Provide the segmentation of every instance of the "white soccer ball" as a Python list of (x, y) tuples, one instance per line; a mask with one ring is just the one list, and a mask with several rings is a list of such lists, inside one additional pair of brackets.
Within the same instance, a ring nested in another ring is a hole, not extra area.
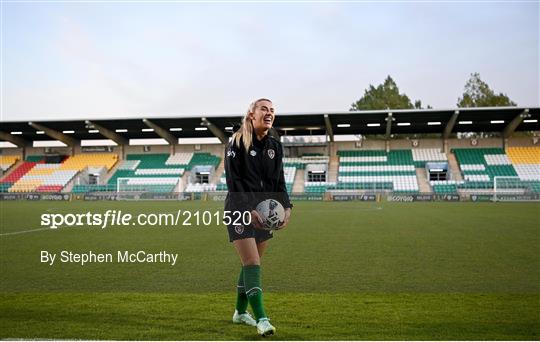
[(275, 230), (283, 224), (285, 217), (285, 210), (283, 206), (279, 201), (272, 199), (268, 199), (261, 202), (257, 205), (256, 210), (260, 215), (263, 220), (263, 228), (267, 230)]

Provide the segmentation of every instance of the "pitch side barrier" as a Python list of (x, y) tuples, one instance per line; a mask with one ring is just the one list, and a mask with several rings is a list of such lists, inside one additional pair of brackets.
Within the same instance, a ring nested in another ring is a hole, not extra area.
[(457, 194), (412, 194), (408, 195), (398, 194), (392, 194), (387, 196), (387, 201), (392, 202), (424, 202), (439, 201), (456, 202), (466, 199), (461, 196)]
[(12, 201), (17, 200), (36, 201), (43, 200), (58, 201), (67, 201), (71, 200), (71, 194), (67, 193), (0, 193), (0, 201)]
[[(466, 201), (475, 202), (533, 202), (540, 201), (540, 194), (500, 194), (494, 195), (485, 193), (455, 194), (406, 194), (389, 192), (385, 193), (335, 193), (328, 192), (324, 193), (298, 193), (288, 194), (291, 202), (304, 201), (345, 201), (378, 202), (382, 201), (395, 202), (431, 202), (435, 201), (450, 202)], [(74, 200), (87, 201), (141, 201), (145, 200), (154, 201), (210, 201), (223, 202), (228, 194), (224, 192), (180, 193), (133, 193), (98, 192), (85, 194), (77, 193), (0, 193), (0, 201), (70, 201)]]

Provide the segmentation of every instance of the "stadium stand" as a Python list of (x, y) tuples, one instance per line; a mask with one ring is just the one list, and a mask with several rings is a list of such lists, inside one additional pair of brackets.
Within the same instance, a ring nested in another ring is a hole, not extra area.
[(328, 156), (324, 156), (309, 154), (311, 155), (304, 155), (298, 158), (292, 158), (284, 157), (283, 160), (284, 167), (294, 167), (298, 169), (305, 169), (306, 165), (311, 164), (328, 164), (329, 160)]
[(33, 168), (36, 164), (35, 162), (28, 162), (26, 161), (21, 164), (8, 175), (1, 181), (3, 191), (9, 191), (9, 189), (23, 177), (27, 172)]
[(2, 182), (9, 183), (14, 183), (18, 181), (25, 174), (37, 164), (34, 162), (28, 162), (26, 161), (21, 164), (11, 173), (6, 177), (2, 180)]
[(540, 186), (540, 148), (536, 147), (510, 147), (505, 150), (501, 148), (479, 148), (457, 149), (453, 150), (459, 163), (462, 174), (465, 181), (457, 184), (459, 189), (482, 189), (493, 190), (495, 177), (514, 177), (522, 181), (518, 185), (515, 181), (513, 186), (525, 188), (530, 188), (537, 193)]
[(145, 169), (165, 169), (175, 168), (179, 166), (177, 165), (165, 164), (169, 158), (169, 154), (128, 154), (126, 160), (131, 161), (138, 162), (134, 170)]
[(54, 164), (36, 163), (33, 168), (20, 177), (9, 190), (9, 192), (58, 192), (77, 174), (78, 170), (61, 170), (62, 164)]
[[(283, 159), (286, 185), (288, 192), (291, 193), (294, 186), (295, 177), (298, 170), (308, 170), (306, 169), (314, 170), (314, 169), (326, 172), (328, 168), (329, 160), (329, 156), (324, 156), (320, 153), (305, 153), (300, 157), (292, 157), (294, 158), (287, 157)], [(309, 180), (307, 175), (304, 175), (304, 188), (306, 192), (320, 192), (315, 190), (318, 189), (323, 188), (326, 182), (319, 182), (321, 181), (314, 182)]]
[(431, 184), (434, 193), (437, 194), (454, 194), (458, 193), (458, 190), (457, 185), (461, 182), (459, 182), (452, 180), (447, 180), (445, 181), (430, 181), (430, 186)]
[(191, 158), (191, 154), (185, 154), (179, 153), (174, 155), (164, 154), (128, 154), (126, 160), (121, 162), (115, 173), (110, 177), (107, 186), (102, 185), (98, 185), (94, 187), (77, 187), (76, 192), (101, 191), (105, 189), (109, 191), (117, 191), (119, 179), (123, 182), (122, 185), (126, 191), (143, 191), (166, 192), (174, 191)]
[[(177, 191), (181, 178), (186, 171), (198, 166), (209, 166), (214, 168), (218, 166), (221, 160), (220, 157), (204, 152), (198, 153), (181, 152), (170, 155), (168, 154), (128, 154), (125, 160), (121, 161), (118, 167), (106, 184), (91, 185), (85, 184), (74, 186), (73, 192), (82, 193), (96, 191), (116, 191), (120, 181), (121, 190), (130, 191), (141, 191), (166, 192)], [(212, 191), (216, 191), (216, 184), (187, 183), (184, 191), (191, 192)]]
[[(220, 183), (216, 184), (212, 183), (210, 179), (214, 178), (214, 173), (220, 164), (221, 158), (210, 153), (204, 152), (198, 152), (193, 154), (193, 156), (188, 166), (188, 170), (190, 170), (192, 174), (188, 179), (185, 189), (186, 192), (195, 192), (222, 191), (219, 189), (226, 189), (225, 180), (221, 184), (221, 180), (224, 176), (220, 176)], [(206, 174), (207, 180), (202, 180), (199, 176), (203, 174)]]
[(288, 193), (291, 193), (292, 191), (293, 186), (297, 168), (292, 166), (284, 166), (284, 175), (286, 186)]
[[(428, 162), (448, 162), (447, 155), (436, 148), (389, 150), (341, 150), (337, 152), (339, 158), (337, 182), (308, 181), (307, 170), (320, 168), (326, 171), (330, 157), (315, 153), (304, 154), (300, 157), (284, 159), (284, 171), (287, 189), (291, 193), (298, 170), (306, 171), (304, 186), (304, 193), (323, 193), (330, 190), (344, 191), (392, 191), (400, 193), (415, 193), (419, 191), (419, 181), (416, 176), (416, 168), (421, 168)], [(519, 177), (523, 185), (538, 192), (540, 188), (540, 147), (510, 147), (506, 149), (492, 147), (490, 148), (454, 148), (451, 152), (455, 155), (463, 181), (449, 180), (428, 181), (434, 194), (453, 194), (475, 190), (492, 191), (494, 187), (494, 178), (498, 176), (509, 177)], [(120, 161), (113, 173), (105, 184), (75, 184), (71, 190), (74, 194), (98, 191), (117, 191), (118, 179), (126, 191), (172, 192), (180, 190), (181, 178), (186, 171), (202, 166), (208, 166), (215, 169), (222, 159), (210, 153), (196, 153), (183, 152), (170, 155), (165, 153), (157, 154), (128, 154), (125, 160)], [(0, 192), (56, 192), (60, 191), (81, 171), (88, 167), (104, 167), (110, 171), (118, 161), (118, 155), (111, 153), (82, 153), (67, 158), (61, 163), (45, 163), (46, 156), (30, 156), (0, 182)], [(224, 171), (216, 183), (198, 183), (189, 178), (183, 192), (227, 191)], [(14, 165), (19, 158), (14, 156), (3, 156), (2, 163), (8, 167)]]
[(87, 167), (106, 167), (109, 171), (118, 160), (118, 155), (111, 153), (84, 153), (72, 156), (71, 156), (64, 161), (61, 166), (61, 170), (75, 170), (79, 171)]
[(219, 183), (216, 186), (216, 191), (227, 191), (226, 177), (226, 173), (225, 171), (221, 174)]
[(140, 163), (140, 160), (124, 160), (120, 162), (118, 169), (119, 170), (136, 170)]
[(448, 161), (447, 155), (439, 149), (429, 148), (431, 149), (425, 148), (416, 148), (412, 150), (412, 154), (415, 167), (424, 167), (427, 162), (433, 162)]
[[(409, 110), (338, 113), (304, 113), (300, 115), (281, 114), (278, 130), (284, 147), (284, 173), (288, 192), (302, 193), (388, 191), (400, 193), (471, 194), (478, 190), (490, 193), (504, 184), (499, 182), (509, 178), (508, 186), (515, 186), (520, 182), (523, 189), (540, 190), (540, 151), (538, 136), (529, 133), (540, 129), (540, 108), (496, 108), (459, 108), (460, 120), (471, 121), (471, 125), (453, 127), (446, 110)], [(0, 168), (7, 171), (0, 180), (0, 192), (40, 192), (59, 191), (81, 193), (97, 191), (116, 191), (119, 183), (125, 190), (166, 192), (171, 191), (203, 192), (227, 190), (223, 168), (223, 147), (196, 144), (180, 147), (184, 152), (170, 154), (176, 147), (166, 146), (143, 148), (126, 144), (118, 148), (102, 146), (87, 148), (79, 144), (87, 135), (84, 131), (71, 133), (74, 143), (68, 141), (65, 148), (38, 148), (25, 143), (16, 144), (19, 150), (6, 151), (9, 155), (0, 156)], [(518, 125), (504, 125), (499, 132), (509, 136), (516, 130), (528, 133), (502, 141), (499, 135), (487, 138), (471, 138), (470, 132), (483, 132), (486, 128), (478, 118), (479, 112), (484, 116), (504, 120), (509, 123), (519, 115), (529, 118)], [(173, 126), (185, 128), (172, 135), (179, 138), (213, 137), (216, 133), (210, 131), (203, 133), (196, 130), (200, 123), (191, 119), (175, 118)], [(22, 131), (28, 143), (34, 140), (33, 132), (27, 132), (28, 122), (8, 122), (9, 132)], [(240, 118), (226, 116), (213, 121), (226, 135), (219, 140), (225, 145), (228, 126)], [(147, 138), (151, 133), (129, 129), (129, 132), (116, 132), (125, 139)], [(385, 125), (369, 126), (370, 122), (383, 122), (390, 114), (400, 122), (411, 122), (412, 125)], [(436, 126), (425, 125), (423, 114), (427, 114), (441, 124)], [(356, 140), (333, 139), (333, 135), (354, 135)], [(119, 150), (125, 156), (125, 160), (119, 160)], [(443, 130), (453, 132), (448, 136), (443, 135)], [(345, 116), (350, 123), (341, 123)], [(418, 141), (409, 139), (412, 133)], [(152, 138), (159, 138), (158, 134), (154, 132)], [(17, 155), (26, 156), (24, 162)], [(423, 133), (431, 135), (422, 138)]]
[(198, 192), (215, 191), (217, 190), (217, 186), (216, 184), (206, 183), (188, 183), (185, 190), (187, 192)]
[(0, 168), (1, 168), (3, 172), (7, 170), (15, 164), (21, 158), (18, 156), (14, 155), (12, 156), (0, 156)]
[(344, 190), (393, 190), (399, 192), (418, 192), (419, 188), (416, 176), (415, 166), (411, 150), (395, 150), (388, 152), (381, 150), (368, 150), (364, 151), (338, 151), (339, 162), (338, 182), (335, 189)]
[(101, 153), (97, 154), (80, 154), (69, 157), (61, 163), (43, 163), (45, 158), (42, 156), (29, 156), (26, 160), (33, 160), (32, 162), (26, 161), (16, 170), (2, 181), (3, 184), (11, 183), (11, 187), (3, 186), (10, 192), (59, 192), (76, 176), (78, 172), (88, 167), (105, 167), (109, 169), (116, 163), (117, 155), (110, 153)]
[(194, 166), (209, 165), (215, 167), (216, 167), (220, 164), (221, 158), (217, 156), (213, 155), (209, 153), (194, 153), (188, 165), (188, 169), (191, 170)]
[(451, 150), (455, 155), (460, 167), (464, 182), (458, 184), (458, 189), (493, 189), (493, 185), (494, 177), (499, 176), (514, 177), (518, 175), (505, 153), (504, 149), (500, 148), (461, 148)]
[(172, 165), (177, 166), (182, 165), (180, 166), (185, 166), (189, 165), (194, 155), (194, 153), (187, 153), (183, 152), (185, 153), (177, 153), (170, 155), (166, 161), (165, 162), (166, 165)]
[(510, 147), (506, 149), (507, 157), (511, 162), (517, 175), (518, 175), (521, 180), (525, 180), (540, 181), (540, 147)]
[[(296, 171), (296, 167), (288, 166), (284, 168), (284, 174), (287, 190), (290, 194), (292, 192)], [(227, 191), (226, 177), (226, 173), (224, 171), (220, 177), (219, 183), (214, 186), (210, 188), (212, 190), (204, 190), (207, 191)]]
[(323, 193), (327, 191), (328, 189), (332, 189), (335, 188), (336, 184), (335, 182), (306, 182), (305, 184), (304, 191), (307, 193)]

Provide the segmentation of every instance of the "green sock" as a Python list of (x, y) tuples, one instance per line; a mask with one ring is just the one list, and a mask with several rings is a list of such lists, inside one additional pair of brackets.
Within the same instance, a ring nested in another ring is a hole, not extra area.
[(245, 289), (249, 303), (251, 306), (256, 320), (258, 321), (262, 318), (266, 318), (267, 316), (264, 309), (262, 291), (261, 285), (260, 266), (258, 265), (249, 265), (243, 267), (244, 283)]
[(249, 301), (245, 292), (244, 281), (243, 268), (241, 268), (241, 270), (238, 281), (237, 292), (236, 310), (241, 314), (245, 313), (247, 309)]

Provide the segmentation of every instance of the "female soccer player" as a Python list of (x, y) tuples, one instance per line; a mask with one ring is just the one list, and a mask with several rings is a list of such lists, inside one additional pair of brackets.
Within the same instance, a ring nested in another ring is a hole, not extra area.
[[(263, 336), (275, 334), (275, 328), (270, 323), (265, 311), (263, 303), (261, 279), (261, 258), (267, 246), (268, 239), (272, 238), (272, 231), (262, 230), (263, 222), (255, 208), (260, 201), (271, 196), (280, 201), (285, 209), (285, 219), (279, 229), (283, 228), (288, 224), (292, 206), (287, 193), (282, 162), (283, 152), (280, 141), (267, 134), (272, 127), (275, 116), (274, 108), (271, 101), (267, 99), (259, 99), (250, 105), (239, 129), (233, 134), (233, 138), (226, 148), (225, 155), (225, 167), (228, 192), (225, 204), (225, 210), (242, 212), (249, 211), (251, 216), (251, 225), (232, 224), (228, 225), (229, 240), (233, 243), (243, 265), (238, 280), (236, 309), (233, 316), (233, 323), (244, 324), (257, 327), (258, 333)], [(255, 318), (254, 320), (247, 311), (248, 303), (251, 307)]]

